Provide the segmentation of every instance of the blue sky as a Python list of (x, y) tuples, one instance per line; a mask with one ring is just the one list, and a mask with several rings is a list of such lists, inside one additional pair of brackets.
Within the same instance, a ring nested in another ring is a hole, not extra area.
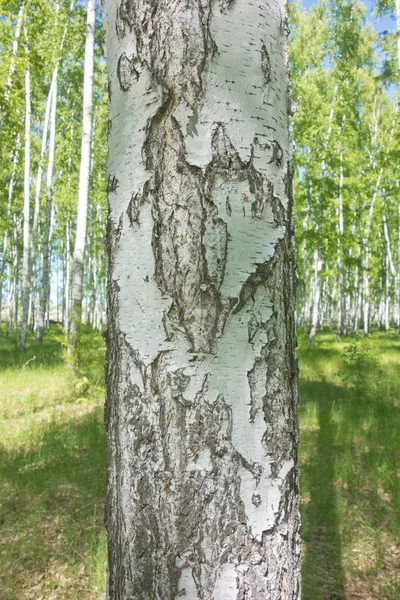
[[(393, 31), (395, 28), (395, 22), (393, 18), (383, 17), (378, 20), (373, 17), (373, 8), (375, 3), (370, 0), (362, 0), (363, 4), (367, 7), (367, 18), (374, 28), (376, 32), (389, 31)], [(317, 3), (317, 0), (303, 0), (303, 5), (308, 8)]]

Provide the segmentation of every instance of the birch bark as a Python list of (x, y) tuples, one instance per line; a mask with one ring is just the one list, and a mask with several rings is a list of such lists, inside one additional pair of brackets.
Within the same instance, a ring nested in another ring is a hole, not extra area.
[(300, 598), (300, 558), (297, 457), (297, 366), (294, 356), (294, 256), (292, 240), (292, 172), (287, 117), (288, 110), (285, 2), (281, 1), (225, 0), (172, 1), (104, 0), (110, 100), (108, 245), (109, 251), (106, 418), (109, 440), (108, 492), (106, 518), (109, 541), (109, 600), (170, 600), (174, 598), (213, 600), (292, 600)]
[(45, 328), (45, 317), (49, 297), (50, 275), (50, 257), (51, 253), (50, 249), (51, 229), (52, 199), (53, 171), (54, 165), (56, 134), (57, 91), (58, 66), (55, 66), (53, 73), (53, 85), (51, 105), (50, 122), (49, 157), (47, 168), (46, 187), (45, 222), (43, 241), (43, 256), (42, 279), (40, 290), (40, 295), (36, 339), (36, 343), (42, 342)]
[(13, 77), (15, 69), (15, 63), (18, 50), (19, 40), (21, 32), (22, 24), (24, 13), (25, 4), (23, 2), (19, 11), (18, 16), (12, 48), (11, 58), (6, 86), (4, 94), (4, 98), (7, 104), (9, 100), (9, 94), (11, 89)]
[(398, 70), (399, 75), (400, 73), (400, 0), (396, 0), (395, 4), (396, 22), (397, 45)]
[[(19, 133), (17, 137), (13, 160), (13, 167), (8, 189), (7, 212), (7, 226), (4, 235), (3, 240), (2, 255), (0, 271), (0, 323), (2, 320), (2, 306), (3, 286), (4, 274), (6, 270), (9, 236), (9, 225), (11, 217), (11, 207), (16, 176), (20, 149), (21, 137)], [(7, 278), (8, 282), (11, 281)]]
[[(318, 239), (315, 243), (313, 256), (314, 262), (314, 269), (312, 281), (312, 303), (310, 329), (309, 342), (309, 346), (313, 347), (319, 320), (319, 306), (321, 293), (320, 286), (320, 272), (322, 265), (320, 246), (320, 235), (319, 231), (322, 224), (322, 208), (320, 205), (320, 211), (319, 220), (316, 221), (316, 230)], [(328, 121), (328, 126), (323, 148), (323, 154), (321, 164), (321, 171), (322, 189), (320, 193), (323, 197), (325, 186), (325, 179), (327, 167), (326, 161), (330, 139), (333, 127), (333, 120), (335, 112), (335, 107), (337, 99), (338, 87), (336, 84), (333, 91), (333, 99)]]
[(31, 105), (30, 82), (30, 71), (28, 65), (25, 75), (25, 148), (24, 185), (23, 227), (23, 254), (22, 277), (22, 309), (19, 334), (19, 346), (22, 351), (26, 346), (26, 331), (29, 306), (29, 290), (30, 286), (29, 277), (29, 234), (30, 212), (30, 143), (31, 121)]
[[(86, 239), (88, 195), (89, 191), (90, 157), (92, 126), (93, 82), (94, 56), (95, 6), (95, 0), (88, 0), (85, 51), (83, 109), (83, 120), (80, 173), (78, 197), (78, 205), (77, 226), (74, 251), (72, 281), (72, 286), (70, 320), (70, 329), (69, 334), (71, 349), (77, 351), (79, 347), (79, 333), (82, 310), (82, 293), (84, 266), (84, 256)], [(73, 362), (77, 359), (76, 355)]]

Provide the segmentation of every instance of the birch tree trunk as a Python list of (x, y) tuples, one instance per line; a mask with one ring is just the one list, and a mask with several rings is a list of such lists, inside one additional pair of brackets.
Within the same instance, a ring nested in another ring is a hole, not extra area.
[(296, 600), (300, 598), (300, 556), (297, 458), (297, 366), (294, 355), (294, 253), (292, 239), (292, 172), (287, 117), (288, 107), (285, 5), (281, 2), (256, 2), (251, 0), (186, 2), (166, 0), (153, 3), (140, 0), (104, 1), (110, 99), (109, 174), (108, 192), (110, 207), (108, 230), (109, 255), (106, 418), (109, 440), (108, 493), (106, 515), (109, 544), (109, 600), (170, 600), (179, 597), (208, 600)]
[(13, 77), (15, 70), (15, 65), (19, 42), (21, 31), (25, 5), (26, 4), (22, 3), (18, 15), (14, 38), (12, 46), (12, 50), (10, 64), (9, 68), (7, 81), (4, 94), (4, 98), (7, 105), (9, 100), (9, 96), (12, 84)]
[[(92, 126), (94, 50), (95, 14), (95, 0), (88, 0), (85, 51), (83, 109), (83, 120), (80, 173), (78, 197), (78, 206), (77, 225), (73, 263), (71, 304), (69, 337), (70, 341), (70, 350), (77, 352), (79, 345), (79, 335), (82, 311), (82, 293), (84, 266), (84, 255), (86, 239), (88, 195), (89, 191), (90, 157)], [(78, 358), (75, 353), (74, 364)]]
[(65, 240), (66, 238), (65, 247), (64, 270), (65, 275), (64, 280), (64, 307), (63, 326), (66, 331), (68, 331), (69, 325), (69, 318), (70, 296), (70, 267), (71, 263), (70, 240), (70, 221), (68, 216), (66, 224), (66, 229)]
[(396, 22), (396, 26), (397, 46), (397, 50), (398, 68), (398, 72), (400, 75), (400, 0), (396, 0), (395, 4)]
[(51, 254), (51, 247), (50, 249), (51, 238), (52, 191), (54, 161), (55, 153), (56, 131), (57, 95), (57, 87), (58, 68), (56, 66), (53, 72), (53, 87), (51, 105), (50, 124), (49, 159), (47, 169), (46, 188), (45, 223), (43, 239), (43, 256), (42, 279), (40, 290), (40, 294), (36, 338), (36, 343), (42, 343), (45, 327), (45, 318), (49, 297)]
[[(6, 270), (8, 250), (9, 233), (11, 214), (11, 207), (16, 176), (19, 154), (20, 150), (21, 136), (19, 133), (17, 137), (13, 160), (13, 167), (8, 189), (7, 214), (7, 224), (3, 239), (2, 256), (0, 270), (0, 324), (2, 320), (2, 308), (3, 286), (4, 274)], [(9, 278), (7, 282), (10, 282)]]
[(30, 284), (29, 277), (29, 234), (30, 212), (30, 150), (31, 106), (30, 83), (30, 71), (28, 65), (25, 75), (25, 148), (24, 187), (23, 225), (23, 254), (22, 277), (22, 310), (19, 334), (19, 346), (22, 351), (26, 346), (26, 332), (29, 307)]
[(314, 253), (314, 272), (312, 292), (312, 300), (311, 323), (309, 339), (309, 346), (313, 347), (318, 326), (319, 318), (320, 292), (320, 273), (321, 263), (318, 252), (318, 248), (315, 248)]

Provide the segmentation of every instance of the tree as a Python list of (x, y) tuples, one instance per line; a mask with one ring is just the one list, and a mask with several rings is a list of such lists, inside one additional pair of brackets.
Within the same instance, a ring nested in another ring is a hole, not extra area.
[[(79, 348), (82, 307), (82, 294), (87, 223), (87, 213), (89, 188), (90, 163), (92, 128), (93, 88), (95, 25), (96, 12), (95, 7), (95, 0), (88, 0), (85, 51), (85, 58), (83, 104), (82, 136), (78, 204), (77, 228), (75, 241), (72, 282), (71, 317), (69, 337), (72, 349), (77, 352)], [(78, 358), (75, 354), (73, 362), (76, 369)]]
[(297, 365), (295, 360), (294, 301), (295, 282), (292, 219), (292, 171), (288, 127), (287, 26), (279, 4), (243, 1), (151, 2), (105, 0), (104, 10), (110, 98), (108, 184), (109, 205), (108, 242), (109, 247), (106, 418), (109, 440), (108, 493), (106, 519), (109, 541), (108, 598), (115, 600), (153, 598), (252, 598), (299, 599), (300, 556), (297, 455)]

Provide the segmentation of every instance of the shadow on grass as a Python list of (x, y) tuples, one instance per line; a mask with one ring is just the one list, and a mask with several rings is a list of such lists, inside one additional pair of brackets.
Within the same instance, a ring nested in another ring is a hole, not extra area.
[(302, 533), (305, 549), (303, 567), (303, 600), (344, 600), (344, 572), (342, 564), (342, 551), (335, 483), (335, 462), (336, 458), (335, 437), (335, 427), (331, 418), (332, 407), (339, 393), (336, 386), (318, 382), (302, 383), (302, 398), (315, 398), (317, 402), (317, 418), (318, 430), (302, 432), (302, 442), (309, 452), (308, 460), (301, 465), (302, 489), (306, 500), (302, 506)]
[[(303, 571), (303, 600), (342, 600), (355, 597), (380, 599), (398, 599), (400, 591), (398, 576), (399, 563), (395, 546), (400, 530), (400, 482), (397, 476), (399, 455), (398, 432), (400, 428), (400, 408), (398, 404), (398, 390), (400, 386), (400, 376), (383, 364), (375, 370), (360, 372), (354, 368), (347, 385), (335, 385), (321, 374), (328, 371), (332, 362), (336, 363), (332, 375), (339, 379), (345, 371), (341, 349), (331, 349), (326, 353), (319, 348), (300, 352), (300, 366), (309, 377), (300, 378), (300, 420), (301, 438), (300, 453), (303, 535), (305, 545)], [(380, 343), (385, 354), (389, 349)]]

